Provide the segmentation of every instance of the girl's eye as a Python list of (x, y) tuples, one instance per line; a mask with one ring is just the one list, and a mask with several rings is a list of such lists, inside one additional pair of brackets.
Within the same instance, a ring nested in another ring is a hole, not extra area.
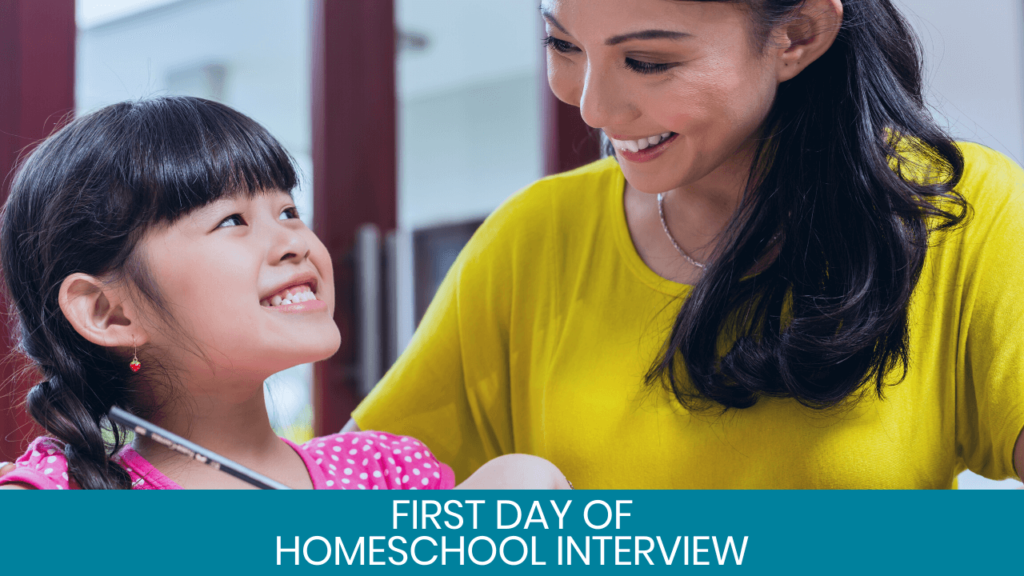
[(234, 214), (221, 221), (217, 228), (222, 228), (238, 226), (243, 226), (247, 224), (241, 214)]
[(550, 49), (557, 51), (555, 52), (564, 53), (577, 52), (580, 50), (572, 44), (566, 41), (558, 39), (549, 35), (543, 41), (543, 45)]
[(287, 208), (283, 210), (279, 216), (279, 220), (297, 219), (301, 218), (296, 207), (292, 206)]
[(654, 74), (666, 71), (675, 65), (664, 63), (652, 63), (635, 60), (630, 58), (626, 58), (625, 64), (628, 69), (641, 74)]

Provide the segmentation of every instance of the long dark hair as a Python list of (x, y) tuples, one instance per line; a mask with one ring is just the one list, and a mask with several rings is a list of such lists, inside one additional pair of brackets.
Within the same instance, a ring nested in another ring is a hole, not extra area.
[[(813, 408), (829, 408), (860, 397), (870, 383), (880, 398), (891, 372), (900, 382), (908, 369), (908, 305), (922, 269), (931, 233), (961, 225), (970, 213), (966, 200), (954, 190), (963, 173), (963, 156), (953, 142), (933, 121), (923, 102), (920, 48), (909, 26), (889, 0), (844, 0), (844, 22), (832, 47), (794, 79), (782, 84), (767, 118), (741, 206), (724, 233), (722, 244), (678, 314), (663, 353), (647, 374), (648, 383), (667, 382), (677, 399), (689, 409), (752, 407), (761, 397), (791, 398)], [(801, 6), (804, 0), (748, 0), (757, 39), (763, 47), (769, 31)], [(754, 265), (773, 249), (778, 255), (767, 269), (745, 278)], [(723, 356), (722, 343), (732, 343)]]
[[(198, 98), (161, 98), (145, 101), (118, 103), (73, 121), (40, 144), (18, 167), (4, 211), (0, 241), (4, 282), (18, 319), (19, 348), (47, 378), (30, 390), (26, 405), (33, 419), (61, 442), (71, 475), (80, 486), (87, 489), (130, 488), (129, 474), (111, 458), (125, 444), (125, 432), (104, 419), (110, 407), (137, 408), (141, 380), (129, 370), (127, 359), (80, 336), (63, 315), (57, 300), (62, 281), (74, 272), (125, 280), (161, 312), (161, 297), (134, 249), (146, 230), (158, 223), (169, 223), (227, 194), (254, 194), (271, 190), (292, 191), (297, 179), (290, 156), (267, 131), (251, 119), (223, 105)], [(103, 428), (111, 432), (105, 441)]]

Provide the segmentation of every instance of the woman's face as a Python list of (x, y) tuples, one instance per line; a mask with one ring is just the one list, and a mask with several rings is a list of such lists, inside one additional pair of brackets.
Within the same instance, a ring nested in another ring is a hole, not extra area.
[[(165, 328), (157, 324), (148, 331), (155, 350), (166, 351), (175, 366), (194, 376), (218, 376), (227, 380), (265, 377), (292, 366), (330, 357), (340, 346), (340, 334), (333, 320), (334, 290), (331, 259), (324, 245), (300, 220), (290, 195), (278, 191), (247, 197), (242, 195), (223, 198), (195, 211), (172, 224), (151, 230), (139, 245), (145, 262), (177, 326)], [(182, 338), (193, 343), (202, 355), (173, 352), (181, 349)], [(159, 315), (150, 313), (146, 318), (159, 319)]]
[(772, 104), (778, 84), (772, 54), (752, 45), (750, 16), (742, 3), (714, 2), (682, 2), (675, 0), (543, 0), (541, 7), (548, 35), (548, 72), (551, 88), (560, 100), (580, 108), (583, 119), (590, 127), (602, 129), (612, 141), (627, 181), (640, 192), (659, 193), (696, 183), (716, 173), (745, 173), (749, 167), (751, 143)]

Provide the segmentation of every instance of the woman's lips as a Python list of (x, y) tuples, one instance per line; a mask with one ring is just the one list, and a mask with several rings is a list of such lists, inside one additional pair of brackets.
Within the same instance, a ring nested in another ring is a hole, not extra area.
[(661, 155), (666, 149), (670, 145), (677, 139), (678, 133), (672, 133), (669, 137), (662, 140), (656, 145), (634, 152), (630, 150), (616, 147), (616, 155), (630, 162), (641, 163), (652, 161)]

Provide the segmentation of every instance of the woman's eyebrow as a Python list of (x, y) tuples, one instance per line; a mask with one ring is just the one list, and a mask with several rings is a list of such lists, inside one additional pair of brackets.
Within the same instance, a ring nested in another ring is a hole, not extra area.
[[(686, 38), (692, 36), (691, 34), (682, 32), (663, 30), (644, 30), (615, 36), (606, 40), (605, 44), (611, 46), (619, 44), (629, 40), (638, 40), (669, 39), (676, 40)], [(542, 17), (562, 32), (568, 35), (570, 34), (549, 11), (541, 9), (541, 13)]]
[(641, 31), (615, 36), (606, 40), (605, 44), (611, 46), (619, 44), (629, 40), (639, 40), (668, 39), (677, 40), (693, 36), (688, 33), (664, 30), (645, 30)]

